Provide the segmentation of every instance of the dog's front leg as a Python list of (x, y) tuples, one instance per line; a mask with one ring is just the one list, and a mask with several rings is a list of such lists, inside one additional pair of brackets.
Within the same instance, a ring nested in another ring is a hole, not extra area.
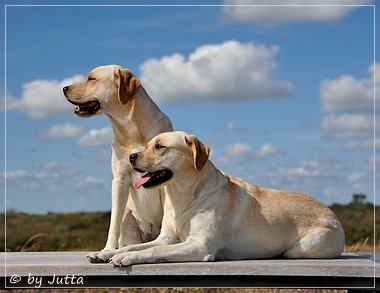
[[(119, 246), (119, 239), (120, 235), (121, 225), (126, 208), (129, 190), (129, 184), (123, 180), (115, 179), (112, 182), (112, 201), (111, 218), (108, 235), (107, 241), (103, 251), (116, 250)], [(102, 260), (98, 258), (99, 252), (94, 252), (87, 255), (88, 260), (91, 262), (102, 262)]]
[(208, 261), (213, 261), (215, 257), (216, 252), (212, 245), (207, 244), (205, 240), (192, 237), (190, 237), (184, 242), (175, 244), (159, 246), (146, 249), (147, 250), (134, 251), (130, 251), (118, 254), (112, 257), (111, 262), (117, 266), (127, 266), (140, 263), (174, 262)]
[(112, 201), (111, 218), (108, 235), (107, 241), (105, 246), (103, 250), (113, 250), (119, 248), (119, 240), (121, 228), (121, 224), (123, 219), (126, 208), (129, 192), (129, 183), (118, 179), (114, 179), (112, 183)]
[(138, 251), (147, 249), (158, 246), (166, 245), (179, 242), (177, 241), (179, 240), (175, 237), (166, 237), (160, 236), (154, 240), (149, 242), (131, 245), (114, 250), (110, 251), (105, 251), (101, 252), (98, 256), (98, 259), (103, 261), (106, 262), (110, 260), (113, 256), (117, 255), (131, 251)]

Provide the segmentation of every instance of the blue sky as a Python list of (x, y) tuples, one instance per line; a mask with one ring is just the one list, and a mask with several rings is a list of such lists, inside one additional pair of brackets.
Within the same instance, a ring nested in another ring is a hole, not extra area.
[[(140, 79), (150, 95), (171, 119), (175, 128), (195, 134), (212, 148), (212, 162), (227, 173), (264, 187), (296, 190), (310, 194), (326, 204), (335, 202), (348, 203), (354, 193), (365, 193), (370, 201), (374, 201), (374, 87), (379, 88), (380, 82), (374, 73), (379, 64), (374, 62), (374, 12), (376, 8), (370, 0), (335, 0), (335, 6), (301, 6), (297, 4), (320, 4), (324, 2), (289, 0), (290, 6), (244, 6), (248, 1), (212, 1), (217, 6), (22, 6), (22, 1), (12, 1), (16, 6), (4, 6), (3, 18), (6, 12), (6, 57), (0, 65), (6, 66), (6, 79), (0, 82), (2, 100), (1, 115), (6, 118), (6, 126), (1, 130), (6, 136), (6, 168), (1, 176), (6, 179), (6, 208), (20, 211), (42, 213), (53, 211), (57, 212), (107, 210), (111, 207), (111, 172), (110, 161), (112, 134), (109, 121), (103, 116), (82, 120), (73, 114), (73, 108), (65, 99), (61, 90), (64, 85), (79, 81), (95, 66), (110, 64), (119, 64), (131, 69)], [(258, 0), (250, 4), (270, 4)], [(47, 1), (32, 4), (54, 4)], [(62, 0), (60, 4), (73, 4)]]

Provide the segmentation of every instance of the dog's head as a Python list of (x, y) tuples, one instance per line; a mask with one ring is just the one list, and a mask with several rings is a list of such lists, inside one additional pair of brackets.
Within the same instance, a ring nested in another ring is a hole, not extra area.
[(198, 172), (202, 170), (208, 159), (210, 151), (209, 147), (201, 142), (194, 136), (181, 131), (171, 132), (162, 133), (153, 138), (147, 145), (145, 150), (141, 152), (131, 154), (129, 158), (133, 169), (140, 173), (145, 174), (134, 183), (136, 190), (142, 186), (146, 188), (155, 187), (168, 182), (170, 180), (174, 180), (178, 177), (186, 178), (186, 176), (192, 176), (193, 172)]
[(112, 109), (119, 108), (120, 104), (126, 105), (130, 99), (134, 96), (140, 87), (140, 80), (129, 70), (117, 65), (99, 66), (91, 71), (83, 82), (66, 86), (63, 89), (64, 94), (69, 102), (76, 106), (74, 112), (77, 116), (84, 117), (89, 117), (105, 113), (109, 113)]

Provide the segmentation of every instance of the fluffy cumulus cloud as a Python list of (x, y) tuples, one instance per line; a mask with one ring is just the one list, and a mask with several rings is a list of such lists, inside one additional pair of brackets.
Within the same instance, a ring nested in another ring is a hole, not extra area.
[[(351, 11), (358, 8), (357, 6), (340, 6), (343, 5), (361, 5), (369, 3), (369, 0), (322, 0), (318, 1), (290, 0), (282, 1), (284, 0), (257, 0), (253, 1), (249, 0), (224, 0), (224, 5), (223, 12), (225, 17), (235, 21), (260, 23), (266, 25), (277, 25), (282, 23), (301, 22), (318, 22), (333, 21), (341, 18), (348, 14)], [(270, 6), (272, 5), (288, 5), (286, 6)], [(326, 5), (324, 6), (314, 6), (317, 5)], [(246, 6), (248, 5), (257, 5), (255, 6)]]
[(67, 113), (73, 110), (73, 106), (67, 102), (62, 92), (62, 88), (67, 85), (81, 81), (84, 77), (81, 75), (76, 75), (61, 81), (55, 80), (35, 80), (23, 85), (23, 88), (21, 98), (18, 99), (10, 97), (6, 98), (7, 106), (7, 110), (12, 111), (18, 111), (25, 112), (28, 117), (37, 119), (54, 117), (58, 115)]
[(157, 59), (150, 59), (141, 64), (141, 80), (148, 90), (154, 93), (159, 102), (175, 102), (201, 100), (214, 101), (228, 101), (232, 102), (258, 98), (272, 98), (288, 96), (293, 92), (293, 86), (291, 82), (272, 79), (270, 75), (278, 67), (274, 59), (279, 51), (279, 47), (275, 46), (268, 48), (263, 45), (251, 43), (241, 43), (232, 39), (221, 44), (205, 45), (199, 47), (187, 57), (179, 53)]
[[(366, 138), (373, 136), (374, 124), (373, 117), (362, 114), (344, 114), (340, 115), (330, 114), (323, 119), (321, 123), (321, 127), (325, 134), (331, 138), (340, 139)], [(379, 121), (376, 122), (378, 128), (380, 125)]]
[(110, 127), (104, 127), (106, 128), (97, 129), (93, 129), (88, 132), (81, 137), (78, 142), (80, 146), (87, 147), (97, 147), (108, 146), (112, 143), (113, 133), (112, 128)]
[(40, 133), (40, 137), (44, 139), (60, 139), (71, 138), (75, 138), (82, 134), (84, 130), (83, 127), (75, 125), (68, 123), (66, 123), (62, 125), (55, 125), (45, 131)]
[[(322, 131), (327, 137), (342, 141), (342, 149), (346, 151), (371, 151), (380, 149), (379, 139), (374, 139), (374, 134), (379, 133), (380, 123), (378, 117), (373, 118), (374, 100), (378, 100), (380, 88), (380, 77), (375, 75), (375, 70), (380, 71), (380, 64), (372, 64), (369, 67), (370, 78), (357, 79), (348, 74), (343, 75), (336, 79), (322, 81), (320, 87), (320, 92), (322, 108), (323, 112), (335, 112), (326, 115), (321, 122), (320, 126)], [(379, 103), (376, 103), (376, 111), (380, 109)]]
[(346, 113), (341, 115), (331, 114), (324, 117), (321, 123), (321, 129), (325, 135), (329, 138), (341, 141), (343, 151), (371, 151), (380, 149), (380, 139), (374, 139), (374, 134), (379, 134), (380, 125), (380, 121), (377, 119), (374, 120), (373, 116), (365, 114), (358, 114)]
[[(322, 105), (322, 110), (326, 112), (335, 111), (344, 111), (355, 112), (364, 111), (368, 112), (373, 111), (374, 103), (374, 95), (376, 91), (376, 99), (378, 99), (380, 95), (380, 77), (378, 74), (375, 81), (374, 71), (380, 72), (380, 65), (378, 62), (377, 64), (369, 66), (369, 72), (371, 76), (368, 78), (358, 79), (350, 75), (345, 75), (333, 80), (325, 80), (321, 82), (320, 89), (320, 93)], [(377, 103), (377, 110), (380, 109), (380, 103)]]

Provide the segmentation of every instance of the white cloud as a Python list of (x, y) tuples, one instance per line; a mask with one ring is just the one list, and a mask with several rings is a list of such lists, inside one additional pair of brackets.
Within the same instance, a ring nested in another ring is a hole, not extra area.
[[(380, 85), (380, 80), (379, 73), (374, 82), (374, 71), (380, 72), (380, 64), (377, 63), (374, 67), (373, 63), (369, 68), (371, 78), (357, 79), (350, 75), (344, 75), (334, 80), (322, 80), (320, 87), (320, 91), (322, 106), (322, 110), (326, 112), (331, 111), (347, 111), (351, 112), (366, 111), (373, 111), (374, 103), (374, 83), (376, 90), (376, 99), (379, 99)], [(377, 109), (380, 109), (380, 103), (377, 103)]]
[(248, 155), (252, 154), (253, 150), (248, 144), (238, 142), (231, 145), (226, 148), (225, 153), (229, 156), (235, 157), (239, 156)]
[(267, 144), (263, 144), (255, 153), (255, 155), (259, 157), (278, 154), (284, 153), (284, 150), (281, 148), (277, 146), (275, 146), (269, 143), (265, 143)]
[(317, 176), (321, 174), (317, 171), (319, 170), (309, 170), (304, 166), (290, 166), (292, 167), (286, 166), (279, 166), (277, 170), (279, 174), (285, 176), (289, 176), (289, 179), (295, 176), (299, 177), (302, 176)]
[(7, 171), (3, 173), (3, 178), (6, 178), (8, 180), (16, 180), (26, 178), (30, 176), (29, 172), (25, 170), (21, 169), (17, 169), (19, 170), (9, 171)]
[(66, 123), (62, 125), (55, 125), (50, 128), (44, 132), (40, 133), (40, 137), (46, 139), (57, 139), (74, 138), (80, 136), (83, 132), (84, 131), (83, 127), (67, 123)]
[(276, 165), (271, 172), (265, 175), (266, 180), (268, 181), (267, 186), (277, 189), (281, 189), (294, 190), (304, 192), (316, 197), (321, 201), (329, 204), (333, 202), (347, 202), (351, 200), (353, 193), (364, 193), (372, 197), (373, 189), (373, 162), (363, 162), (345, 161), (339, 160), (333, 157), (318, 157), (298, 163), (289, 165)]
[(81, 186), (88, 186), (86, 185), (93, 186), (104, 186), (106, 184), (104, 180), (90, 176), (89, 176), (85, 178), (84, 179), (79, 181), (78, 185)]
[[(343, 114), (331, 114), (324, 117), (320, 125), (321, 129), (327, 137), (334, 139), (342, 140), (342, 149), (345, 151), (368, 151), (379, 150), (380, 146), (380, 139), (374, 140), (374, 129), (376, 126), (376, 134), (380, 128), (380, 122), (376, 116), (375, 120), (372, 114), (374, 109), (374, 98), (378, 101), (380, 88), (380, 77), (375, 75), (375, 70), (380, 71), (380, 64), (372, 64), (369, 68), (370, 78), (357, 79), (349, 75), (345, 75), (333, 80), (325, 80), (321, 82), (320, 91), (322, 110), (326, 112), (343, 112)], [(376, 110), (380, 109), (379, 103), (376, 103)], [(376, 97), (373, 96), (376, 91)]]
[[(53, 211), (66, 212), (76, 210), (101, 210), (110, 208), (110, 202), (103, 196), (110, 191), (112, 179), (111, 174), (103, 175), (90, 174), (92, 170), (84, 170), (82, 167), (78, 168), (73, 168), (58, 162), (48, 161), (49, 162), (37, 163), (29, 170), (25, 169), (13, 170), (7, 171), (3, 176), (9, 180), (6, 197), (7, 209), (14, 209), (21, 211), (44, 213), (48, 211)], [(79, 199), (85, 199), (84, 203)], [(95, 206), (90, 204), (96, 202)]]
[(94, 147), (107, 146), (111, 145), (113, 137), (113, 132), (111, 127), (104, 127), (106, 128), (97, 129), (93, 129), (91, 130), (87, 133), (82, 136), (79, 140), (79, 145), (85, 147)]
[(226, 124), (225, 125), (225, 129), (228, 130), (235, 130), (236, 128), (235, 122), (231, 120), (229, 122), (228, 120)]
[[(341, 5), (360, 5), (369, 3), (369, 0), (321, 0), (317, 1), (293, 0), (257, 0), (253, 1), (249, 0), (224, 0), (224, 4), (223, 11), (226, 18), (243, 22), (254, 22), (272, 26), (283, 23), (300, 22), (322, 22), (338, 20), (346, 15), (351, 11), (358, 8), (354, 6), (338, 6)], [(288, 6), (269, 6), (271, 5), (290, 5)], [(245, 5), (262, 5), (250, 7)], [(326, 5), (317, 7), (315, 5)], [(309, 7), (307, 5), (314, 5)]]
[(327, 176), (326, 164), (324, 161), (320, 161), (316, 159), (315, 160), (311, 160), (302, 162), (300, 165), (288, 166), (278, 166), (277, 169), (277, 173), (281, 176), (287, 177), (290, 181), (295, 180), (299, 180), (301, 176), (302, 177), (312, 177)]
[(81, 75), (76, 75), (61, 81), (53, 80), (35, 80), (23, 85), (23, 89), (21, 98), (17, 99), (10, 97), (6, 97), (7, 107), (7, 111), (18, 111), (25, 112), (28, 117), (40, 119), (43, 118), (49, 118), (72, 111), (73, 107), (65, 98), (62, 92), (62, 88), (67, 85), (81, 81), (84, 77)]
[(275, 146), (269, 143), (264, 144), (257, 149), (257, 150), (253, 148), (249, 145), (244, 143), (237, 142), (225, 148), (225, 154), (230, 157), (251, 156), (260, 157), (284, 153), (283, 149), (277, 146)]
[(350, 151), (373, 151), (375, 147), (376, 152), (380, 150), (380, 138), (376, 138), (376, 141), (372, 138), (367, 138), (369, 139), (351, 140), (348, 141), (343, 144), (343, 150)]
[[(373, 117), (362, 114), (343, 114), (339, 116), (332, 114), (327, 116), (322, 120), (321, 125), (322, 130), (328, 137), (336, 139), (348, 139), (367, 138), (373, 136), (374, 124)], [(376, 128), (379, 129), (380, 125), (379, 121), (376, 121)]]
[(364, 172), (357, 172), (350, 174), (347, 179), (349, 180), (348, 181), (352, 182), (361, 181), (367, 174)]
[(42, 170), (49, 170), (47, 171), (55, 170), (59, 170), (63, 168), (62, 164), (58, 162), (54, 161), (47, 161), (49, 162), (39, 163), (35, 164), (35, 167)]
[(200, 46), (192, 53), (187, 58), (180, 53), (176, 53), (170, 56), (165, 56), (160, 59), (150, 59), (141, 64), (141, 81), (157, 97), (155, 101), (164, 102), (175, 102), (201, 100), (206, 101), (228, 101), (233, 102), (250, 99), (283, 97), (291, 94), (293, 90), (292, 82), (275, 80), (270, 78), (270, 73), (276, 69), (277, 65), (274, 59), (279, 50), (278, 45), (268, 48), (263, 45), (251, 43), (241, 43), (233, 39), (220, 44)]
[[(339, 178), (343, 177), (343, 170), (347, 167), (345, 163), (339, 162), (332, 159), (324, 158), (313, 158), (315, 159), (305, 160), (298, 164), (290, 165), (279, 165), (275, 167), (274, 172), (270, 174), (271, 178), (277, 179), (280, 182), (285, 185), (284, 182), (292, 183), (301, 186), (303, 185), (308, 186), (313, 185), (325, 180), (333, 182)], [(299, 190), (301, 189), (295, 188)]]

